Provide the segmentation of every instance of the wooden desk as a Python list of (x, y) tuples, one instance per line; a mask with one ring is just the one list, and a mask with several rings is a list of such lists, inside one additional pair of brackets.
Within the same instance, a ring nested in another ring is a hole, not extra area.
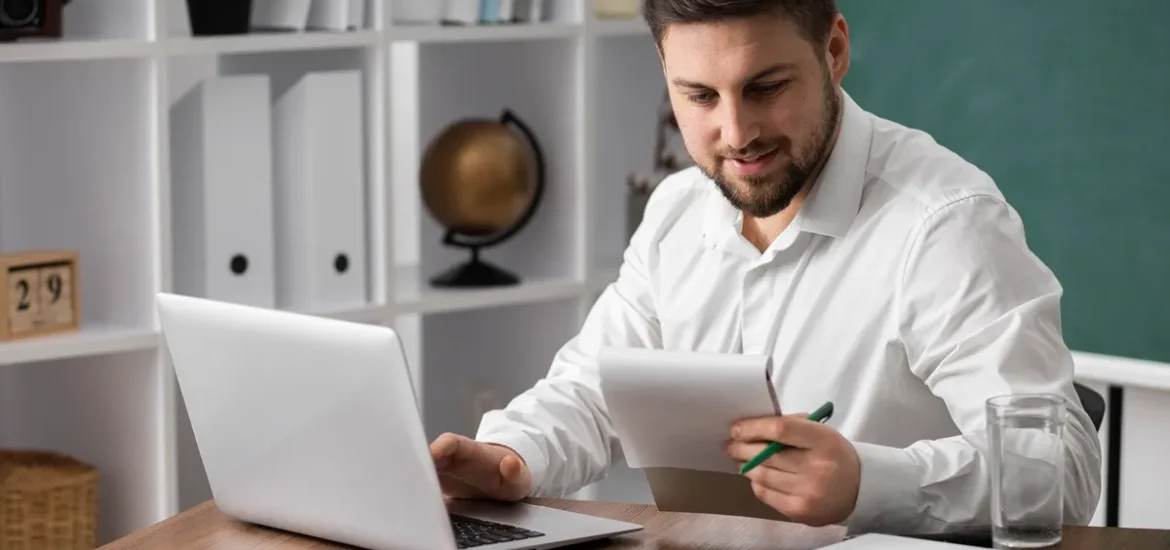
[[(638, 523), (645, 526), (645, 531), (572, 548), (633, 550), (638, 549), (671, 550), (706, 549), (732, 550), (745, 549), (812, 550), (840, 540), (844, 533), (840, 527), (812, 528), (800, 525), (716, 516), (701, 516), (661, 513), (651, 506), (631, 504), (584, 501), (535, 499), (532, 503)], [(101, 548), (104, 550), (120, 550), (164, 548), (176, 550), (192, 549), (209, 550), (251, 548), (280, 548), (284, 550), (341, 550), (349, 547), (237, 522), (220, 513), (212, 502), (207, 502)], [(1170, 531), (1087, 527), (1066, 528), (1062, 550), (1138, 550), (1153, 549), (1170, 550)]]

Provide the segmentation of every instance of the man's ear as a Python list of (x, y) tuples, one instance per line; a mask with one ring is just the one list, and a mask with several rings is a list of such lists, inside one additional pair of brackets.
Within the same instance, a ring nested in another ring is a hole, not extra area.
[(847, 73), (850, 65), (850, 47), (848, 26), (843, 14), (838, 13), (831, 26), (825, 45), (825, 59), (833, 78), (834, 83), (839, 86)]

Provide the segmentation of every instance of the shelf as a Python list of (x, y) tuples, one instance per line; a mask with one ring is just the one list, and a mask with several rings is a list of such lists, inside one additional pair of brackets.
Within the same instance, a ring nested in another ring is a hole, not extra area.
[(537, 24), (487, 25), (464, 26), (402, 25), (393, 27), (389, 34), (391, 40), (407, 42), (446, 43), (481, 41), (526, 41), (571, 38), (579, 36), (581, 29), (580, 25), (567, 23), (543, 23)]
[(376, 46), (381, 43), (381, 35), (375, 31), (336, 32), (313, 31), (298, 33), (277, 33), (187, 37), (169, 39), (166, 43), (166, 50), (169, 55), (208, 55), (313, 50), (350, 49)]
[(1072, 351), (1077, 381), (1102, 383), (1111, 385), (1163, 391), (1170, 391), (1170, 364), (1161, 362), (1078, 351)]
[(157, 49), (157, 44), (142, 40), (127, 39), (93, 40), (81, 40), (58, 39), (54, 40), (22, 41), (0, 44), (0, 63), (94, 60), (109, 59), (146, 58), (152, 56)]
[(570, 278), (529, 278), (517, 286), (476, 289), (439, 289), (431, 287), (426, 279), (430, 276), (423, 276), (416, 267), (398, 267), (395, 272), (395, 291), (396, 303), (395, 312), (399, 314), (451, 312), (544, 302), (582, 296), (586, 286)]
[(366, 305), (335, 309), (326, 311), (314, 312), (309, 311), (305, 312), (290, 310), (296, 313), (301, 313), (345, 321), (364, 323), (377, 323), (386, 322), (391, 316), (390, 309), (384, 306), (378, 305)]
[(643, 20), (639, 18), (637, 19), (623, 20), (599, 20), (591, 24), (590, 29), (590, 34), (597, 36), (650, 36), (649, 29)]
[(20, 340), (0, 342), (0, 365), (14, 365), (22, 363), (36, 362), (148, 350), (158, 345), (159, 337), (157, 331), (151, 329), (114, 326), (95, 325), (83, 327), (80, 331)]

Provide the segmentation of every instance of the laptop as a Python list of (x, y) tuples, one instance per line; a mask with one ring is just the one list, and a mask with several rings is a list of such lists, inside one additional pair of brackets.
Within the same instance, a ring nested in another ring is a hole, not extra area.
[(216, 505), (224, 513), (242, 521), (374, 550), (451, 550), (459, 548), (526, 550), (552, 548), (639, 531), (640, 525), (523, 503), (448, 499), (442, 494), (402, 344), (391, 328), (165, 293), (155, 296), (165, 347), (169, 352)]

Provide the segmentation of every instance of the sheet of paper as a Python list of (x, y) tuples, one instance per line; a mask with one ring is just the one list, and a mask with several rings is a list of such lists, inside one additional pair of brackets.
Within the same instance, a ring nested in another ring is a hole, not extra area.
[(763, 356), (621, 348), (608, 348), (603, 350), (599, 359), (602, 392), (612, 421), (621, 441), (628, 465), (633, 468), (677, 468), (714, 472), (737, 473), (736, 463), (724, 454), (724, 444), (729, 439), (731, 425), (739, 418), (779, 414), (770, 391), (770, 358)]

